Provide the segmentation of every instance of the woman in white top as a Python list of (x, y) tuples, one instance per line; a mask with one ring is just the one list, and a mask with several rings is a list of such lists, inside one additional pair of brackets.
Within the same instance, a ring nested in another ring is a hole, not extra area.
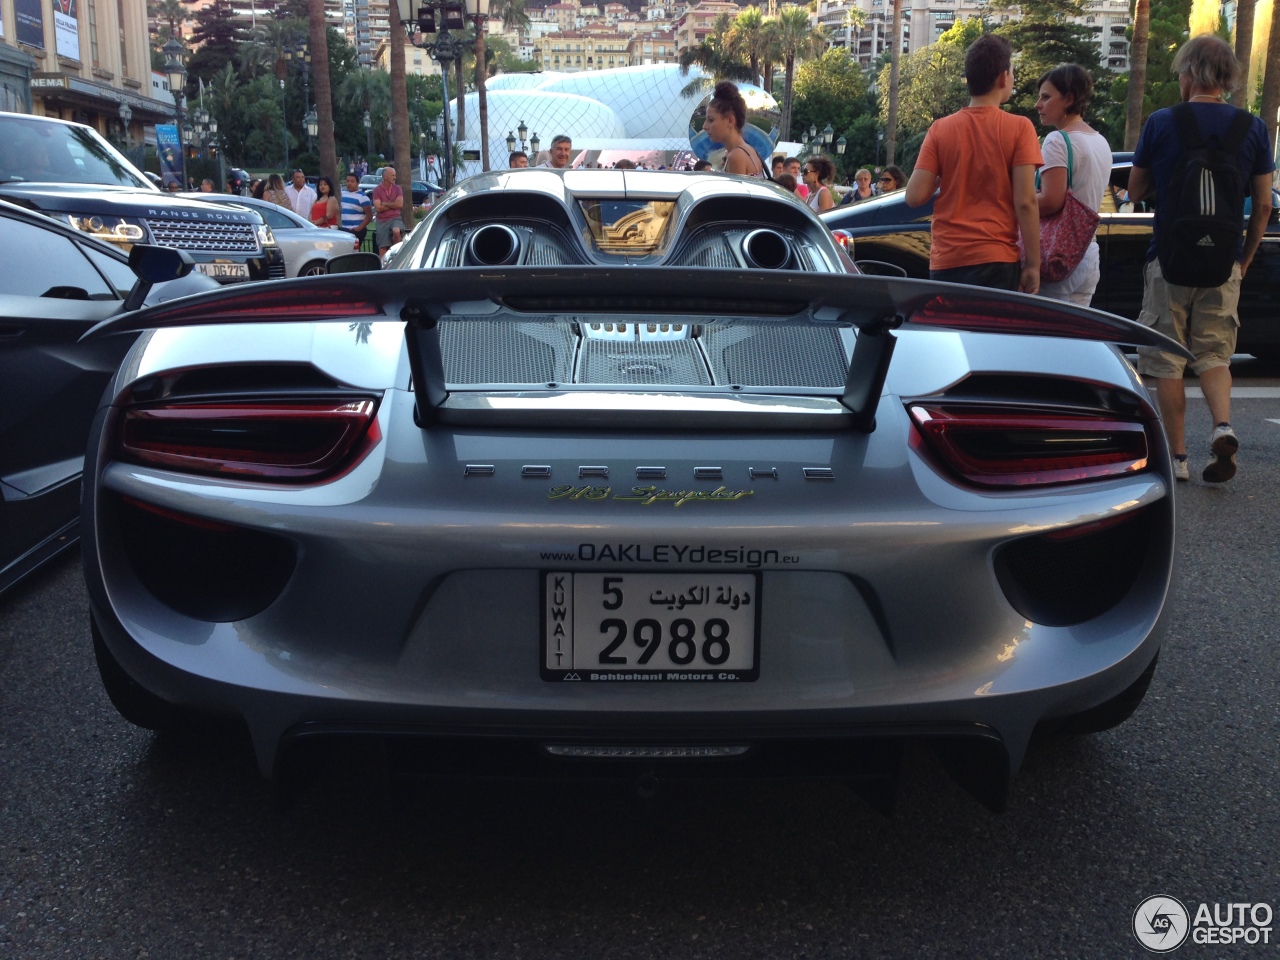
[(835, 205), (832, 193), (828, 186), (834, 176), (834, 164), (828, 159), (821, 156), (808, 158), (804, 170), (804, 179), (808, 192), (807, 202), (811, 209), (819, 213), (830, 209)]
[[(1062, 210), (1068, 188), (1068, 136), (1071, 149), (1070, 189), (1083, 204), (1093, 210), (1098, 210), (1109, 181), (1112, 161), (1111, 147), (1105, 138), (1081, 119), (1092, 91), (1093, 80), (1084, 68), (1074, 64), (1062, 64), (1040, 78), (1036, 107), (1042, 124), (1056, 128), (1045, 138), (1042, 148), (1044, 164), (1040, 171), (1037, 197), (1041, 220), (1058, 214)], [(1041, 284), (1038, 295), (1085, 306), (1089, 305), (1100, 276), (1098, 245), (1094, 239), (1074, 271), (1062, 281)]]
[(723, 170), (728, 173), (767, 179), (764, 165), (756, 151), (747, 143), (742, 134), (746, 121), (746, 103), (736, 85), (729, 81), (721, 81), (715, 85), (713, 97), (708, 106), (703, 129), (713, 141), (717, 141), (726, 148)]

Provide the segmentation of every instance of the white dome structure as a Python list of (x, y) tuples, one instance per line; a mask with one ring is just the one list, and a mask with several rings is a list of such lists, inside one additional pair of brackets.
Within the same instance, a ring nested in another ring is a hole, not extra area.
[[(690, 116), (711, 92), (711, 85), (691, 96), (683, 96), (681, 91), (704, 76), (696, 66), (684, 75), (676, 64), (656, 64), (574, 73), (500, 74), (487, 82), (490, 167), (503, 170), (507, 164), (506, 136), (524, 121), (531, 134), (536, 131), (545, 150), (555, 134), (570, 135), (575, 149), (622, 149), (676, 151), (689, 148)], [(466, 140), (463, 145), (471, 150), (479, 147), (478, 94), (469, 91), (464, 98)], [(772, 96), (757, 86), (738, 84), (751, 109), (777, 106)]]

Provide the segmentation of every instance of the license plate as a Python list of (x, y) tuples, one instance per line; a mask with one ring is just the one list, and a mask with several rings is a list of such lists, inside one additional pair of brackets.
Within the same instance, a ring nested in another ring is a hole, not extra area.
[(217, 279), (249, 279), (249, 265), (240, 263), (196, 263), (197, 271), (207, 276)]
[(710, 682), (754, 680), (758, 677), (759, 578), (757, 574), (651, 573), (616, 574), (555, 572), (545, 574), (542, 678), (547, 680), (625, 682)]

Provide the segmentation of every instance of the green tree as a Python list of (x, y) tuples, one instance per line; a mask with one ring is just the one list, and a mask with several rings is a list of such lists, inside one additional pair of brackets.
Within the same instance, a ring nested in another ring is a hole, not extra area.
[[(934, 119), (954, 113), (968, 104), (969, 96), (964, 80), (964, 58), (966, 50), (983, 32), (983, 22), (976, 17), (959, 22), (939, 37), (938, 41), (903, 57), (899, 80), (898, 135), (904, 139), (925, 132)], [(878, 86), (881, 100), (881, 115), (887, 119), (890, 65), (881, 68)], [(904, 157), (895, 153), (895, 158), (885, 162), (900, 162)]]
[(865, 98), (867, 83), (860, 67), (844, 48), (832, 47), (820, 56), (802, 63), (797, 73), (794, 90), (793, 125), (796, 130), (807, 130), (812, 124), (821, 129), (828, 124), (832, 125), (836, 137), (853, 128), (856, 120), (866, 109)]
[(750, 82), (759, 83), (761, 64), (767, 53), (770, 38), (764, 15), (759, 6), (751, 6), (737, 15), (732, 24), (727, 40), (730, 51), (739, 60), (745, 59), (748, 64), (750, 73)]
[(198, 48), (187, 64), (187, 93), (189, 98), (198, 87), (198, 78), (211, 78), (220, 73), (227, 64), (235, 62), (239, 51), (239, 45), (246, 39), (243, 31), (234, 20), (230, 0), (212, 0), (208, 5), (196, 11), (195, 16), (196, 25), (193, 29), (190, 39), (192, 46)]
[(733, 20), (727, 13), (721, 13), (715, 20), (711, 31), (704, 40), (681, 50), (678, 57), (681, 74), (687, 76), (694, 65), (700, 67), (704, 75), (691, 81), (681, 92), (683, 97), (695, 97), (707, 92), (720, 80), (751, 81), (751, 76), (749, 64), (732, 50), (729, 37)]
[[(1039, 119), (1034, 107), (1039, 94), (1039, 78), (1055, 66), (1064, 63), (1078, 64), (1095, 75), (1099, 72), (1098, 48), (1088, 27), (1071, 21), (1070, 17), (1082, 17), (1087, 9), (1084, 0), (1023, 0), (1019, 5), (1022, 17), (999, 26), (995, 32), (1009, 40), (1015, 52), (1014, 66), (1015, 88), (1010, 101), (1010, 110), (1028, 117), (1035, 123)], [(1000, 5), (993, 5), (993, 9), (1006, 9), (1012, 5), (1008, 0), (1000, 0)]]
[(795, 72), (800, 61), (819, 54), (827, 47), (827, 38), (824, 28), (811, 26), (808, 10), (804, 7), (790, 6), (781, 9), (776, 19), (777, 45), (784, 71), (783, 98), (781, 108), (780, 139), (791, 140), (791, 114), (793, 105)]

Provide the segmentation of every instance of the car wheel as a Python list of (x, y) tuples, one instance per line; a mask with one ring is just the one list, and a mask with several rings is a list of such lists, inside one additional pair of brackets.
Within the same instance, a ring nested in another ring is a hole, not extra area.
[(306, 265), (298, 271), (298, 277), (320, 276), (327, 275), (327, 264), (323, 261), (316, 261)]
[(91, 628), (94, 652), (101, 679), (110, 701), (124, 719), (137, 726), (156, 731), (171, 731), (184, 728), (187, 724), (187, 716), (183, 711), (146, 690), (128, 675), (106, 646), (96, 622), (91, 617)]

